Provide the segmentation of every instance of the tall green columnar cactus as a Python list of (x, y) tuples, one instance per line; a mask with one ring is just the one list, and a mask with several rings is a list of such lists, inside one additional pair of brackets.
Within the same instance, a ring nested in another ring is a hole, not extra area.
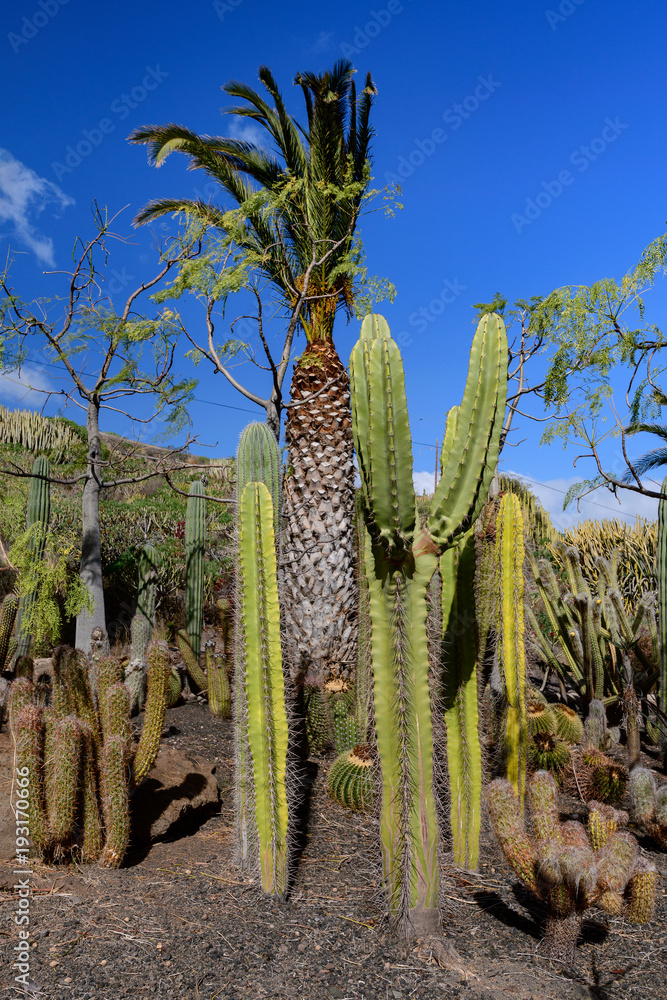
[[(50, 516), (50, 486), (48, 479), (50, 472), (50, 462), (44, 457), (38, 457), (34, 463), (28, 498), (26, 525), (27, 529), (33, 529), (34, 535), (32, 542), (32, 557), (36, 562), (42, 558), (46, 539), (46, 532)], [(16, 634), (17, 638), (16, 657), (27, 656), (30, 651), (32, 636), (22, 628), (23, 620), (36, 601), (36, 593), (23, 594), (18, 607)]]
[(479, 719), (477, 693), (477, 658), (475, 616), (470, 599), (473, 592), (475, 569), (475, 549), (473, 529), (469, 529), (458, 542), (443, 553), (440, 562), (442, 581), (444, 688), (444, 699), (448, 766), (451, 784), (450, 808), (454, 861), (466, 869), (473, 869), (477, 867), (481, 814), (482, 753), (479, 735)]
[[(144, 722), (133, 763), (134, 771), (134, 783), (138, 786), (148, 774), (157, 756), (167, 705), (168, 683), (171, 670), (169, 648), (165, 641), (155, 640), (149, 644), (147, 652), (148, 674), (148, 686)], [(108, 742), (119, 738), (126, 743), (125, 737), (121, 734), (108, 736)], [(107, 705), (111, 708), (112, 702), (110, 698), (113, 688), (107, 690)]]
[(438, 929), (438, 833), (433, 785), (433, 746), (426, 624), (427, 590), (441, 554), (451, 547), (471, 527), (486, 497), (497, 459), (500, 425), (496, 418), (504, 412), (506, 388), (506, 341), (504, 325), (497, 316), (484, 317), (473, 340), (468, 380), (461, 406), (449, 413), (443, 451), (442, 476), (435, 493), (426, 527), (420, 531), (416, 519), (410, 434), (401, 355), (382, 316), (369, 316), (363, 322), (361, 336), (350, 357), (354, 441), (359, 462), (367, 532), (365, 561), (368, 575), (374, 681), (374, 707), (382, 776), (381, 834), (384, 884), (391, 916), (402, 924), (406, 934), (432, 934)]
[(0, 670), (4, 669), (8, 659), (9, 647), (16, 618), (19, 604), (19, 597), (14, 593), (10, 593), (4, 598), (0, 607)]
[(280, 636), (280, 611), (278, 595), (273, 506), (268, 489), (263, 483), (249, 483), (244, 489), (239, 507), (238, 658), (237, 669), (242, 680), (241, 716), (237, 713), (237, 724), (242, 730), (237, 740), (243, 759), (237, 762), (241, 786), (237, 789), (237, 810), (241, 845), (256, 838), (263, 891), (270, 893), (284, 893), (287, 887), (288, 841), (289, 816), (286, 787), (288, 729)]
[(274, 513), (274, 530), (277, 539), (279, 537), (282, 502), (282, 486), (283, 472), (278, 444), (275, 436), (265, 423), (253, 422), (243, 430), (239, 442), (236, 459), (236, 481), (237, 503), (240, 503), (246, 484), (253, 482), (264, 482), (271, 496)]
[[(661, 712), (664, 726), (664, 720), (667, 715), (667, 500), (661, 498), (658, 509), (657, 569), (658, 585), (660, 668), (658, 686), (658, 706)], [(667, 476), (662, 483), (662, 493), (667, 495)], [(662, 742), (663, 746), (667, 751), (667, 735), (663, 734)]]
[(198, 662), (200, 653), (203, 618), (204, 560), (206, 537), (206, 497), (204, 485), (198, 481), (191, 484), (186, 509), (185, 540), (186, 562), (186, 626), (191, 645)]
[(524, 616), (523, 603), (524, 581), (523, 570), (524, 554), (523, 521), (520, 502), (516, 495), (508, 493), (501, 500), (497, 520), (496, 553), (497, 578), (500, 584), (499, 645), (499, 662), (504, 683), (506, 705), (505, 728), (505, 751), (508, 778), (517, 793), (522, 811), (524, 806), (528, 741), (528, 725), (526, 705), (526, 662), (524, 642)]

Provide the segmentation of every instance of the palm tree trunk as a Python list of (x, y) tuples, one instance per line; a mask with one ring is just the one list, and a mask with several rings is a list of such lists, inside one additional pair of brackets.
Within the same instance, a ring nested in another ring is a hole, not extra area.
[(102, 485), (101, 459), (102, 455), (99, 431), (99, 400), (93, 395), (88, 401), (87, 416), (88, 454), (87, 475), (84, 486), (82, 502), (82, 523), (83, 533), (80, 572), (80, 579), (87, 588), (93, 603), (92, 614), (85, 608), (77, 615), (75, 647), (90, 653), (92, 633), (96, 627), (106, 630), (101, 558), (101, 548), (99, 518), (99, 502)]
[[(294, 370), (286, 426), (288, 465), (285, 483), (285, 529), (283, 539), (284, 609), (289, 630), (288, 647), (291, 675), (296, 682), (321, 687), (333, 676), (353, 680), (356, 661), (357, 599), (354, 560), (354, 473), (349, 384), (348, 376), (330, 339), (310, 343)], [(312, 400), (307, 397), (329, 385)]]

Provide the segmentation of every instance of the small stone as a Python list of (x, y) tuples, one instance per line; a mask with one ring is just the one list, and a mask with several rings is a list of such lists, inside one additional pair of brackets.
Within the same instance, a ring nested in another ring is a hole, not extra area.
[(58, 966), (59, 962), (55, 960), (53, 960), (49, 962), (49, 966), (52, 968), (54, 968)]
[(101, 967), (102, 966), (106, 966), (107, 964), (107, 960), (105, 959), (100, 962)]
[(171, 964), (171, 960), (167, 960), (163, 963), (166, 967), (170, 967), (172, 963)]
[(72, 982), (72, 978), (68, 976), (63, 980), (65, 984), (68, 984)]
[(157, 950), (161, 951), (163, 949), (163, 945), (161, 941), (158, 941), (156, 945)]

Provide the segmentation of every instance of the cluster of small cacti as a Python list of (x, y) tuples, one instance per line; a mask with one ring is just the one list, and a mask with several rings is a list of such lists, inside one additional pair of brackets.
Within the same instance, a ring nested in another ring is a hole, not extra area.
[(135, 750), (130, 739), (130, 695), (123, 682), (122, 664), (110, 656), (99, 656), (93, 664), (82, 652), (61, 646), (55, 651), (51, 706), (37, 705), (37, 692), (30, 677), (20, 676), (11, 685), (9, 696), (10, 726), (16, 746), (17, 766), (27, 768), (31, 789), (29, 823), (32, 849), (44, 858), (54, 860), (73, 857), (88, 862), (97, 860), (110, 868), (121, 865), (130, 841), (130, 794), (148, 775), (158, 751), (164, 718), (169, 670), (169, 651), (165, 643), (156, 641), (147, 648), (148, 684), (145, 721)]
[(373, 748), (367, 744), (359, 744), (338, 756), (331, 766), (327, 779), (327, 788), (332, 798), (345, 807), (355, 811), (369, 811), (373, 807), (376, 797), (376, 781), (375, 777), (376, 755)]
[(0, 405), (0, 444), (15, 444), (33, 453), (49, 451), (54, 461), (61, 461), (71, 453), (82, 440), (62, 421), (40, 416), (36, 411), (11, 411)]
[(532, 819), (532, 835), (528, 832), (517, 797), (510, 783), (504, 779), (493, 780), (487, 790), (490, 816), (495, 833), (509, 864), (526, 887), (543, 903), (547, 910), (546, 929), (542, 949), (545, 956), (566, 966), (573, 965), (576, 942), (585, 913), (590, 907), (597, 906), (613, 915), (623, 915), (629, 922), (642, 923), (651, 919), (654, 907), (658, 875), (657, 869), (640, 855), (637, 840), (621, 828), (627, 821), (627, 814), (590, 800), (587, 829), (578, 821), (561, 822), (557, 805), (557, 787), (554, 777), (546, 771), (538, 771), (528, 781), (528, 796)]

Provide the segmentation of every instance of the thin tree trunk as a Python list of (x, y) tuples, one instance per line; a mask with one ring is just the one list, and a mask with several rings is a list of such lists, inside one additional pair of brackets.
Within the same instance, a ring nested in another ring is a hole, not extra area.
[(87, 653), (91, 651), (92, 632), (97, 627), (106, 629), (101, 559), (101, 548), (99, 518), (99, 503), (102, 484), (102, 472), (101, 463), (102, 453), (99, 432), (99, 399), (93, 396), (89, 399), (87, 413), (88, 455), (87, 474), (83, 492), (82, 507), (82, 523), (83, 533), (80, 572), (80, 579), (87, 588), (93, 603), (92, 614), (85, 608), (78, 615), (76, 625), (76, 647)]

